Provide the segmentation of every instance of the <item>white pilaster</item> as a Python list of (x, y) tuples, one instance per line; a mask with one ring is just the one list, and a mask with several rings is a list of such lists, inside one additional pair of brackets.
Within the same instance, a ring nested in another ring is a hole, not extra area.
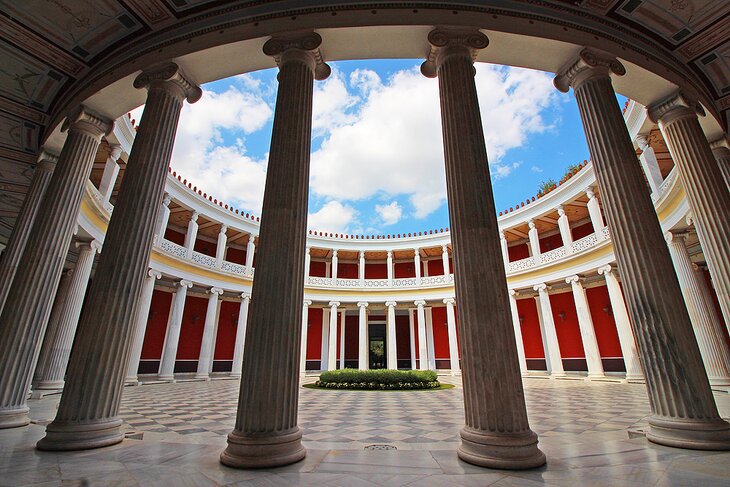
[(329, 330), (330, 312), (329, 308), (324, 307), (323, 310), (321, 328), (322, 326), (322, 336), (320, 366), (320, 370), (324, 371), (328, 370), (329, 352)]
[(338, 252), (336, 249), (332, 251), (331, 268), (331, 278), (336, 281), (338, 274)]
[(419, 284), (421, 283), (421, 265), (420, 250), (418, 249), (414, 249), (414, 263), (415, 275), (416, 283)]
[(391, 288), (393, 284), (393, 276), (394, 272), (393, 265), (393, 254), (391, 250), (387, 250), (387, 274), (388, 284)]
[(642, 153), (639, 157), (640, 162), (650, 187), (652, 194), (657, 194), (660, 187), (664, 180), (662, 176), (654, 150), (649, 143), (648, 134), (640, 134), (636, 137), (636, 141)]
[(135, 324), (133, 341), (129, 359), (127, 374), (125, 379), (125, 383), (130, 384), (137, 384), (137, 377), (146, 328), (149, 317), (149, 311), (154, 291), (154, 287), (156, 280), (161, 278), (161, 273), (150, 269), (145, 279), (140, 297)]
[(442, 245), (442, 262), (444, 271), (444, 275), (448, 275), (447, 276), (451, 273), (449, 261), (448, 248), (446, 245)]
[(541, 262), (541, 253), (539, 241), (538, 231), (533, 220), (531, 218), (528, 222), (529, 229), (528, 234), (530, 246), (531, 255), (536, 265)]
[(557, 377), (565, 376), (553, 315), (548, 293), (548, 288), (546, 284), (542, 283), (534, 286), (534, 290), (539, 292), (540, 313), (542, 318), (541, 324), (544, 329), (546, 360), (548, 367), (548, 371), (552, 376)]
[(340, 303), (335, 301), (329, 303), (330, 309), (329, 329), (328, 338), (329, 338), (328, 351), (327, 370), (331, 371), (337, 369), (337, 363), (336, 359), (337, 355), (337, 309)]
[(368, 329), (367, 316), (367, 312), (368, 302), (358, 302), (357, 304), (359, 312), (358, 327), (358, 368), (361, 370), (367, 370), (369, 366)]
[(185, 303), (188, 289), (192, 287), (192, 282), (186, 280), (182, 280), (176, 283), (177, 289), (174, 294), (171, 307), (163, 350), (158, 377), (161, 380), (174, 380), (174, 370), (182, 322)]
[(155, 234), (155, 241), (159, 243), (164, 237), (169, 219), (170, 212), (169, 205), (171, 202), (171, 196), (166, 193), (163, 198), (163, 200), (159, 210), (158, 219)]
[(508, 267), (509, 263), (508, 242), (507, 242), (505, 233), (502, 230), (500, 233), (500, 243), (503, 261), (506, 269)]
[(251, 295), (248, 293), (243, 293), (239, 296), (242, 298), (240, 305), (235, 338), (234, 353), (231, 374), (232, 377), (240, 377), (242, 369), (244, 348), (245, 344), (245, 339)]
[(604, 226), (600, 205), (592, 187), (586, 188), (585, 194), (589, 199), (587, 206), (592, 226), (596, 235), (599, 240), (603, 240), (605, 237), (602, 231), (605, 225)]
[(397, 361), (396, 330), (395, 307), (398, 304), (394, 301), (389, 301), (385, 303), (387, 310), (387, 321), (386, 325), (387, 331), (387, 368), (392, 369), (398, 369)]
[(586, 295), (579, 276), (575, 275), (566, 278), (566, 283), (571, 284), (578, 320), (588, 371), (588, 378), (600, 377), (604, 377), (604, 372), (594, 327)]
[(442, 301), (446, 304), (447, 318), (447, 326), (449, 345), (449, 350), (451, 374), (454, 375), (460, 372), (459, 351), (456, 326), (456, 322), (454, 306), (455, 302), (455, 298), (447, 298)]
[(311, 300), (303, 300), (302, 321), (302, 334), (301, 341), (300, 362), (301, 360), (300, 369), (300, 376), (304, 377), (306, 373), (307, 351), (308, 327), (309, 326), (308, 313), (309, 306), (313, 303)]
[(339, 362), (340, 366), (340, 370), (345, 368), (345, 337), (346, 315), (346, 310), (342, 309), (340, 316), (340, 343), (339, 352), (340, 358)]
[(572, 245), (571, 245), (573, 241), (568, 218), (566, 214), (562, 205), (559, 205), (557, 209), (559, 216), (558, 221), (558, 225), (561, 237), (562, 242), (568, 254), (572, 253)]
[(224, 223), (221, 227), (218, 235), (216, 253), (216, 267), (221, 269), (226, 253), (227, 236), (226, 234), (228, 227)]
[(253, 267), (255, 251), (255, 240), (256, 236), (250, 233), (249, 238), (247, 245), (246, 253), (245, 274), (249, 276), (253, 275)]
[(426, 302), (422, 300), (418, 300), (413, 303), (417, 306), (418, 345), (419, 353), (419, 359), (418, 366), (419, 370), (428, 370), (428, 353), (426, 329), (426, 323), (424, 305), (425, 307)]
[(311, 262), (311, 249), (310, 247), (306, 247), (305, 251), (304, 274), (304, 278), (305, 286), (307, 283), (309, 278)]
[(116, 144), (109, 144), (110, 152), (105, 164), (99, 188), (99, 192), (104, 201), (108, 202), (112, 194), (118, 175), (120, 168), (117, 162), (122, 152), (121, 146)]
[(188, 228), (185, 236), (184, 245), (187, 251), (187, 256), (189, 259), (192, 255), (197, 237), (198, 230), (198, 226), (197, 221), (199, 215), (197, 211), (193, 211), (191, 218), (188, 224)]
[(409, 336), (410, 348), (411, 366), (411, 370), (416, 370), (416, 358), (415, 335), (415, 323), (413, 313), (414, 309), (410, 308), (408, 309), (409, 319)]
[(434, 340), (433, 332), (432, 309), (431, 307), (426, 307), (425, 310), (427, 348), (428, 366), (429, 370), (436, 370), (436, 362)]
[(528, 373), (523, 339), (521, 329), (521, 325), (517, 303), (518, 292), (514, 290), (509, 290), (510, 300), (510, 305), (515, 336), (520, 367), (522, 375), (526, 375)]
[(210, 377), (209, 372), (212, 366), (215, 343), (215, 336), (218, 301), (219, 297), (223, 292), (222, 289), (213, 287), (208, 292), (209, 295), (208, 300), (203, 335), (199, 355), (197, 372), (195, 378), (209, 380)]
[(360, 250), (359, 255), (358, 271), (358, 275), (360, 282), (360, 286), (364, 288), (365, 274), (365, 252)]

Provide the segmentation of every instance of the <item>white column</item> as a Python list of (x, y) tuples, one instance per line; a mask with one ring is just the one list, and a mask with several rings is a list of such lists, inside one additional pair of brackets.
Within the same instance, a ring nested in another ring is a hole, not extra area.
[(730, 148), (728, 145), (728, 140), (723, 136), (718, 139), (711, 142), (711, 149), (719, 168), (728, 187), (730, 188)]
[(253, 266), (255, 251), (255, 240), (256, 236), (250, 233), (249, 238), (247, 245), (246, 251), (245, 274), (250, 277), (253, 273)]
[(357, 305), (359, 309), (358, 332), (358, 368), (361, 370), (367, 370), (369, 366), (368, 329), (367, 316), (367, 312), (368, 302), (358, 302)]
[(226, 224), (222, 224), (218, 235), (216, 253), (216, 267), (221, 269), (226, 253), (227, 236), (226, 233), (228, 228)]
[(310, 300), (303, 300), (302, 323), (302, 330), (300, 358), (300, 376), (304, 377), (306, 373), (307, 351), (308, 328), (309, 324), (308, 317), (308, 311), (309, 307), (313, 302)]
[(416, 283), (420, 285), (421, 279), (421, 265), (420, 250), (418, 249), (414, 249), (414, 263), (415, 275)]
[(193, 252), (197, 236), (198, 231), (198, 227), (197, 220), (199, 215), (197, 211), (193, 211), (191, 218), (188, 224), (188, 228), (185, 236), (184, 245), (187, 251), (187, 257), (190, 258)]
[(135, 321), (134, 336), (132, 347), (129, 358), (127, 373), (124, 383), (131, 384), (136, 384), (138, 381), (137, 375), (143, 346), (147, 323), (149, 318), (149, 311), (154, 291), (154, 287), (156, 280), (161, 278), (162, 274), (158, 271), (150, 269), (145, 279), (141, 293)]
[(418, 366), (419, 370), (428, 370), (428, 352), (426, 330), (426, 323), (424, 307), (426, 303), (422, 299), (414, 302), (417, 307), (418, 344), (419, 354), (419, 361)]
[(701, 293), (698, 279), (686, 247), (686, 234), (678, 232), (666, 232), (665, 235), (684, 299), (707, 375), (712, 385), (730, 386), (730, 357), (724, 337), (719, 329), (717, 321), (714, 321), (706, 302)]
[[(454, 375), (460, 372), (459, 355), (459, 351), (456, 326), (456, 322), (454, 306), (455, 302), (455, 298), (447, 298), (442, 301), (446, 304), (447, 318), (447, 326), (449, 345), (450, 362), (451, 374)], [(517, 345), (521, 345), (520, 341)]]
[(163, 198), (163, 200), (159, 210), (158, 219), (155, 234), (155, 240), (158, 244), (164, 237), (169, 219), (170, 212), (169, 205), (171, 202), (171, 196), (166, 193)]
[(436, 370), (436, 362), (434, 342), (433, 332), (432, 309), (431, 307), (425, 308), (426, 329), (428, 365), (429, 370)]
[(332, 252), (331, 267), (331, 277), (333, 281), (337, 279), (338, 271), (338, 253), (336, 249), (335, 248)]
[(664, 180), (661, 173), (655, 153), (648, 140), (648, 134), (640, 134), (635, 138), (639, 148), (642, 152), (639, 158), (642, 167), (650, 187), (652, 194), (657, 194), (660, 187)]
[(320, 362), (320, 370), (324, 371), (328, 370), (329, 350), (329, 328), (330, 312), (328, 308), (323, 308), (322, 321), (321, 325), (322, 329), (321, 357)]
[(561, 237), (562, 242), (568, 254), (572, 253), (572, 245), (573, 240), (568, 218), (566, 214), (562, 205), (559, 205), (557, 209), (559, 216), (558, 221), (558, 225)]
[(410, 348), (411, 366), (411, 370), (416, 370), (416, 361), (415, 332), (414, 328), (415, 324), (413, 313), (413, 309), (409, 307), (408, 311), (409, 315), (409, 334)]
[(360, 250), (359, 255), (358, 271), (358, 275), (360, 282), (360, 286), (364, 288), (365, 274), (365, 252)]
[(328, 351), (327, 370), (331, 371), (337, 369), (337, 363), (336, 359), (337, 355), (337, 309), (340, 304), (339, 302), (334, 301), (329, 303), (330, 308), (329, 327), (329, 331), (328, 336), (329, 340), (328, 347)]
[(541, 253), (539, 241), (538, 231), (533, 220), (531, 218), (528, 222), (529, 229), (528, 234), (530, 246), (531, 255), (535, 263), (538, 264), (542, 261), (540, 257)]
[(305, 251), (304, 274), (304, 278), (305, 286), (308, 282), (310, 272), (311, 260), (311, 249), (310, 247), (306, 247)]
[(248, 318), (248, 313), (251, 296), (249, 293), (242, 293), (240, 296), (242, 300), (240, 305), (235, 338), (234, 353), (231, 373), (230, 376), (235, 377), (240, 377), (242, 369), (246, 330)]
[(587, 204), (591, 223), (598, 240), (601, 240), (605, 238), (602, 231), (605, 225), (604, 225), (601, 211), (598, 200), (595, 195), (593, 188), (590, 187), (586, 189), (585, 193), (589, 200)]
[(442, 245), (442, 262), (444, 271), (444, 275), (448, 276), (451, 272), (449, 262), (448, 248), (447, 245)]
[(423, 263), (423, 277), (429, 277), (429, 260), (424, 260)]
[(389, 301), (385, 303), (387, 310), (387, 321), (386, 325), (387, 331), (387, 368), (392, 369), (398, 369), (397, 360), (396, 331), (395, 310), (395, 306), (398, 304), (394, 301)]
[[(710, 288), (710, 286), (706, 280), (703, 269), (693, 262), (692, 267), (695, 273), (700, 292), (707, 308), (709, 313), (711, 322), (715, 324), (713, 328), (716, 332), (721, 342), (724, 343), (725, 337), (725, 332), (722, 328), (720, 315), (716, 311), (714, 297), (715, 299), (715, 291)], [(729, 322), (726, 326), (730, 326)]]
[(534, 285), (533, 289), (539, 293), (539, 298), (540, 310), (542, 319), (541, 323), (544, 329), (545, 347), (548, 370), (552, 376), (557, 377), (565, 376), (553, 315), (548, 293), (548, 286), (544, 283)]
[(505, 233), (502, 231), (500, 231), (500, 243), (503, 260), (506, 269), (508, 268), (509, 262), (508, 244)]
[(609, 298), (614, 319), (616, 326), (626, 371), (626, 380), (643, 380), (644, 378), (629, 318), (628, 311), (625, 304), (622, 291), (617, 279), (615, 269), (610, 264), (597, 269), (597, 272), (605, 277)]
[(391, 286), (393, 285), (393, 276), (394, 272), (393, 265), (393, 254), (391, 250), (387, 250), (387, 273), (388, 285)]
[(122, 152), (121, 146), (116, 144), (109, 144), (110, 152), (105, 164), (99, 188), (99, 192), (103, 200), (107, 202), (110, 200), (118, 175), (120, 168), (117, 162)]
[(517, 303), (518, 292), (514, 290), (509, 290), (511, 312), (517, 347), (519, 363), (520, 363), (520, 368), (522, 375), (526, 375), (528, 372), (524, 347), (524, 343), (521, 330), (521, 325)]
[(343, 309), (340, 316), (340, 345), (339, 349), (340, 355), (340, 369), (345, 369), (345, 333), (346, 315), (346, 311), (347, 310)]
[(209, 371), (212, 365), (215, 342), (215, 335), (218, 300), (219, 296), (223, 293), (222, 289), (213, 287), (208, 292), (209, 296), (207, 306), (203, 335), (199, 355), (197, 372), (195, 378), (209, 380)]
[(586, 295), (579, 276), (574, 275), (566, 278), (566, 283), (571, 284), (572, 291), (574, 299), (585, 357), (587, 363), (588, 375), (589, 378), (598, 377), (604, 377), (604, 372), (594, 327)]
[(174, 370), (179, 340), (186, 297), (188, 289), (192, 287), (192, 282), (186, 280), (182, 280), (176, 283), (177, 289), (173, 297), (172, 304), (168, 321), (166, 334), (158, 376), (159, 380), (174, 380)]

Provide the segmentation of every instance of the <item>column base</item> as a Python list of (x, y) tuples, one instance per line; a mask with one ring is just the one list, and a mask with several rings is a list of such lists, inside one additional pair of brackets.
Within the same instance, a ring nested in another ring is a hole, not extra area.
[(713, 378), (709, 378), (709, 382), (711, 386), (730, 386), (730, 377), (715, 377)]
[(136, 386), (140, 384), (139, 380), (137, 376), (132, 376), (130, 377), (126, 377), (125, 380), (124, 385), (127, 386)]
[(237, 373), (230, 373), (228, 377), (231, 378), (237, 378), (237, 379), (241, 377), (241, 373), (239, 372)]
[(33, 389), (30, 395), (30, 399), (35, 399), (33, 400), (41, 399), (44, 397), (48, 396), (62, 393), (64, 391), (61, 389)]
[(220, 460), (222, 464), (235, 468), (264, 468), (288, 465), (304, 459), (306, 455), (306, 450), (301, 443), (302, 434), (300, 428), (296, 427), (294, 429), (282, 434), (271, 433), (247, 435), (235, 430), (228, 435), (228, 447), (220, 454)]
[(207, 374), (196, 374), (194, 378), (197, 380), (199, 380), (210, 381), (211, 379), (209, 375)]
[(173, 377), (172, 375), (168, 376), (158, 375), (157, 379), (158, 381), (174, 383), (175, 381), (174, 375)]
[(466, 427), (460, 431), (461, 443), (457, 451), (458, 457), (464, 461), (478, 466), (490, 468), (514, 470), (530, 469), (540, 467), (546, 463), (546, 458), (543, 452), (537, 447), (538, 441), (537, 435), (531, 430), (518, 434), (491, 434), (470, 429)]
[(49, 424), (46, 429), (46, 436), (36, 443), (37, 449), (47, 451), (66, 451), (91, 449), (104, 447), (120, 443), (124, 438), (124, 434), (121, 430), (122, 422), (121, 418), (113, 418), (104, 422), (82, 423), (59, 423), (55, 421)]
[(33, 384), (32, 389), (35, 390), (54, 390), (58, 391), (63, 389), (65, 383), (64, 379), (59, 381), (40, 381)]
[(650, 427), (646, 434), (647, 439), (654, 443), (672, 447), (699, 450), (730, 450), (730, 424), (722, 419), (709, 421), (673, 420), (657, 417), (650, 417), (649, 422)]
[(30, 424), (29, 409), (27, 406), (23, 405), (23, 406), (11, 409), (0, 410), (0, 429), (5, 429), (25, 426)]

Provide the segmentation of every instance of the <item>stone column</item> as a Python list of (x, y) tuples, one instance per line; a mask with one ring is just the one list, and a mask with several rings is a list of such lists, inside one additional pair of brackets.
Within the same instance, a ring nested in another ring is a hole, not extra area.
[(227, 236), (226, 233), (228, 228), (226, 224), (222, 224), (218, 235), (216, 251), (216, 267), (221, 269), (226, 253)]
[(322, 332), (321, 349), (320, 370), (324, 371), (328, 369), (329, 353), (329, 315), (330, 313), (328, 308), (322, 307), (322, 321), (321, 326)]
[(264, 53), (274, 57), (279, 67), (277, 97), (262, 214), (258, 265), (260, 269), (253, 285), (253, 307), (244, 354), (247, 359), (267, 367), (250, 366), (243, 369), (235, 429), (228, 435), (228, 446), (221, 456), (221, 462), (232, 467), (271, 467), (293, 463), (305, 457), (306, 451), (301, 444), (301, 431), (297, 425), (301, 316), (303, 300), (303, 280), (290, 277), (303, 275), (307, 212), (312, 113), (313, 79), (325, 79), (331, 70), (322, 60), (318, 47), (321, 43), (320, 35), (297, 33), (298, 37), (271, 38), (264, 45)]
[(195, 243), (197, 238), (198, 228), (199, 227), (197, 222), (199, 215), (197, 211), (193, 211), (188, 226), (184, 241), (184, 246), (187, 252), (187, 258), (190, 259), (194, 250)]
[[(17, 249), (22, 251), (22, 260), (17, 261), (18, 266), (0, 316), (0, 429), (27, 425), (29, 421), (26, 400), (48, 319), (76, 222), (85, 186), (102, 136), (111, 131), (113, 124), (80, 107), (68, 116), (61, 129), (68, 132), (55, 169), (39, 205), (24, 246)], [(2, 257), (12, 265), (11, 253)], [(30, 225), (29, 215), (23, 219)]]
[(389, 301), (385, 303), (387, 309), (386, 327), (387, 331), (386, 335), (387, 347), (386, 359), (387, 363), (387, 368), (392, 369), (398, 369), (397, 360), (396, 326), (395, 317), (395, 307), (398, 303), (394, 301)]
[(55, 420), (46, 428), (46, 436), (38, 444), (39, 449), (85, 449), (109, 445), (123, 440), (122, 421), (118, 415), (133, 336), (140, 295), (148, 266), (159, 208), (163, 196), (179, 115), (185, 98), (192, 103), (200, 98), (202, 91), (184, 77), (176, 64), (169, 63), (143, 72), (134, 80), (134, 87), (148, 89), (145, 108), (105, 237), (104, 247), (79, 325), (68, 369), (66, 385)]
[(719, 328), (719, 324), (713, 320), (701, 291), (699, 282), (686, 247), (686, 233), (678, 232), (666, 232), (665, 235), (674, 266), (697, 341), (707, 375), (711, 385), (722, 386), (730, 385), (730, 357), (724, 335)]
[(188, 289), (192, 287), (192, 282), (186, 280), (182, 280), (176, 283), (177, 287), (173, 297), (170, 313), (168, 320), (166, 333), (158, 375), (158, 379), (174, 381), (174, 370), (181, 328), (185, 303)]
[(340, 354), (339, 366), (340, 370), (345, 368), (345, 333), (346, 315), (346, 311), (347, 310), (343, 309), (340, 315), (340, 337), (339, 356)]
[(613, 316), (616, 326), (625, 367), (627, 380), (643, 380), (644, 378), (638, 353), (628, 314), (624, 300), (622, 291), (616, 276), (616, 270), (610, 264), (597, 269), (598, 274), (604, 275), (606, 283)]
[(120, 168), (117, 162), (122, 152), (121, 146), (117, 144), (109, 144), (110, 152), (106, 161), (99, 188), (99, 192), (103, 200), (107, 202), (109, 201), (114, 189)]
[(428, 370), (429, 366), (427, 341), (425, 312), (424, 307), (426, 302), (422, 300), (414, 301), (414, 303), (417, 307), (418, 346), (419, 352), (419, 370)]
[(650, 188), (652, 194), (657, 194), (660, 187), (664, 180), (662, 176), (654, 150), (651, 146), (649, 140), (649, 134), (640, 134), (635, 138), (641, 152), (639, 159)]
[(415, 277), (417, 285), (420, 285), (421, 279), (421, 265), (420, 250), (418, 249), (414, 249), (414, 261)]
[(579, 326), (588, 372), (588, 378), (601, 378), (605, 376), (593, 322), (585, 291), (579, 276), (574, 275), (566, 278), (566, 283), (571, 284), (572, 291), (578, 319)]
[(710, 318), (711, 323), (713, 323), (713, 328), (718, 336), (719, 343), (725, 343), (725, 331), (722, 327), (722, 321), (720, 316), (715, 309), (714, 293), (707, 281), (703, 269), (698, 265), (693, 262), (692, 267), (694, 271), (700, 294), (701, 294)]
[(518, 292), (514, 290), (509, 290), (511, 313), (517, 348), (519, 362), (522, 375), (527, 375), (528, 371), (526, 361), (524, 346), (521, 329), (521, 322), (519, 317), (519, 313), (517, 305), (517, 300)]
[(447, 312), (447, 327), (449, 343), (450, 365), (451, 371), (451, 375), (455, 375), (460, 372), (459, 357), (459, 350), (456, 327), (456, 321), (454, 308), (455, 300), (454, 298), (447, 298), (442, 301), (446, 304)]
[(723, 175), (726, 184), (730, 189), (730, 148), (728, 148), (728, 143), (724, 137), (712, 142), (711, 145), (712, 151), (718, 166)]
[(249, 293), (243, 293), (239, 296), (242, 298), (240, 305), (235, 339), (234, 352), (231, 374), (232, 377), (240, 377), (242, 371), (244, 348), (245, 344), (246, 332), (251, 296)]
[(365, 283), (365, 252), (360, 250), (359, 254), (358, 271), (358, 275), (361, 287), (364, 287)]
[(338, 272), (338, 253), (336, 249), (332, 251), (331, 268), (331, 277), (333, 280), (333, 282), (335, 282), (337, 278)]
[(559, 344), (556, 331), (554, 319), (548, 292), (548, 286), (544, 283), (534, 285), (534, 290), (539, 292), (539, 297), (540, 313), (542, 318), (541, 325), (543, 326), (545, 342), (546, 360), (548, 367), (548, 371), (552, 377), (563, 377), (566, 375), (563, 367)]
[[(461, 444), (457, 453), (462, 460), (486, 467), (515, 469), (536, 467), (545, 464), (545, 456), (537, 447), (537, 435), (529, 428), (514, 336), (510, 316), (505, 269), (499, 247), (499, 232), (489, 172), (489, 167), (475, 84), (473, 61), (477, 51), (487, 46), (488, 38), (476, 30), (439, 29), (428, 34), (431, 50), (420, 70), (427, 76), (438, 77), (446, 168), (447, 193), (450, 211), (450, 224), (455, 267), (455, 285), (461, 346), (465, 412), (465, 426), (461, 432)], [(490, 326), (483, 326), (485, 316), (490, 316)], [(495, 348), (500, 350), (499, 354), (492, 353)]]
[(502, 231), (499, 232), (500, 238), (500, 243), (502, 258), (506, 270), (509, 265), (509, 257), (508, 244), (505, 233)]
[(138, 380), (137, 376), (143, 347), (146, 328), (149, 317), (149, 312), (154, 291), (154, 287), (156, 280), (161, 278), (161, 273), (157, 271), (150, 269), (145, 278), (140, 296), (134, 328), (134, 336), (125, 380), (125, 384), (137, 384)]
[(164, 238), (167, 226), (169, 219), (170, 212), (169, 205), (171, 202), (171, 196), (166, 193), (163, 198), (159, 211), (158, 219), (155, 232), (155, 238), (158, 243)]
[[(574, 89), (598, 183), (601, 190), (615, 254), (622, 273), (625, 294), (634, 333), (642, 359), (652, 411), (647, 438), (651, 441), (670, 446), (703, 449), (725, 449), (730, 447), (730, 425), (719, 417), (676, 276), (667, 270), (672, 268), (671, 259), (628, 132), (611, 83), (610, 74), (624, 75), (625, 69), (615, 58), (585, 48), (577, 57), (558, 73), (554, 84), (565, 93), (571, 85)], [(695, 194), (708, 194), (712, 192), (699, 191)], [(694, 192), (687, 187), (688, 196)]]
[(387, 274), (388, 284), (391, 288), (393, 285), (393, 254), (391, 250), (387, 250)]
[(7, 244), (0, 259), (0, 312), (2, 310), (18, 267), (35, 219), (44, 195), (52, 176), (58, 157), (43, 151), (35, 167), (32, 181), (24, 199)]
[(329, 343), (328, 344), (328, 351), (327, 370), (337, 370), (337, 309), (340, 303), (335, 301), (329, 303), (330, 309), (329, 331), (328, 336)]
[(357, 305), (359, 309), (358, 331), (359, 329), (358, 342), (359, 345), (358, 350), (358, 368), (361, 370), (367, 370), (369, 366), (368, 328), (367, 317), (367, 312), (368, 302), (358, 302)]
[(697, 115), (704, 115), (704, 111), (698, 102), (692, 100), (680, 93), (676, 94), (647, 108), (650, 118), (659, 125), (673, 160), (675, 163), (692, 212), (695, 228), (715, 287), (726, 324), (730, 321), (730, 191), (701, 127)]
[(444, 271), (444, 275), (449, 276), (447, 275), (451, 274), (449, 261), (448, 248), (446, 245), (442, 245), (442, 262)]
[(210, 380), (209, 371), (211, 367), (213, 359), (215, 343), (215, 336), (218, 302), (219, 296), (223, 293), (222, 289), (213, 287), (208, 292), (209, 296), (207, 305), (203, 336), (201, 342), (197, 371), (195, 378), (199, 379)]
[(541, 251), (539, 241), (538, 231), (536, 228), (534, 221), (531, 218), (528, 222), (529, 229), (528, 233), (529, 241), (530, 245), (531, 255), (535, 263), (539, 265), (541, 261)]
[(429, 271), (429, 264), (430, 260), (424, 260), (423, 263), (423, 277), (428, 277), (430, 276)]
[(588, 187), (585, 192), (589, 199), (587, 206), (591, 223), (598, 240), (604, 240), (605, 236), (602, 231), (604, 227), (603, 218), (598, 200), (595, 195), (593, 188)]
[(308, 311), (309, 307), (313, 302), (310, 300), (304, 300), (303, 304), (302, 317), (302, 326), (301, 349), (300, 356), (301, 354), (300, 375), (302, 377), (304, 377), (306, 372), (307, 352), (308, 326)]
[(568, 218), (566, 214), (562, 205), (558, 205), (557, 209), (559, 216), (558, 221), (558, 225), (561, 237), (562, 242), (567, 254), (571, 254), (573, 251), (572, 244), (573, 240)]
[(62, 312), (56, 316), (54, 321), (49, 321), (37, 365), (33, 388), (43, 390), (63, 390), (65, 374), (77, 326), (93, 265), (95, 256), (102, 246), (97, 240), (91, 241), (79, 241), (74, 244), (79, 252), (77, 262), (72, 273)]
[(308, 282), (310, 272), (311, 256), (311, 249), (310, 247), (306, 247), (305, 252), (304, 274), (304, 278), (305, 286)]
[(245, 274), (250, 277), (253, 273), (253, 266), (255, 251), (255, 238), (257, 237), (250, 233), (249, 238), (247, 244), (246, 255), (245, 270)]

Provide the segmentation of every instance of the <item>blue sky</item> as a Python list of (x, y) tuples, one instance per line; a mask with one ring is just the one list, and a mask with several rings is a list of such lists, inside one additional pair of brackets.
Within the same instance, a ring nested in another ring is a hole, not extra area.
[[(438, 102), (437, 81), (424, 78), (418, 71), (421, 60), (371, 60), (330, 63), (334, 72), (328, 80), (315, 83), (312, 154), (309, 208), (311, 229), (362, 234), (390, 234), (445, 228), (448, 224)], [(567, 166), (588, 159), (588, 151), (573, 94), (561, 94), (552, 87), (552, 74), (478, 63), (476, 81), (485, 131), (497, 212), (535, 195), (541, 180), (561, 178)], [(276, 93), (276, 70), (264, 70), (205, 84), (202, 100), (183, 109), (171, 167), (203, 190), (240, 209), (260, 214)], [(132, 116), (139, 119), (139, 109)]]

